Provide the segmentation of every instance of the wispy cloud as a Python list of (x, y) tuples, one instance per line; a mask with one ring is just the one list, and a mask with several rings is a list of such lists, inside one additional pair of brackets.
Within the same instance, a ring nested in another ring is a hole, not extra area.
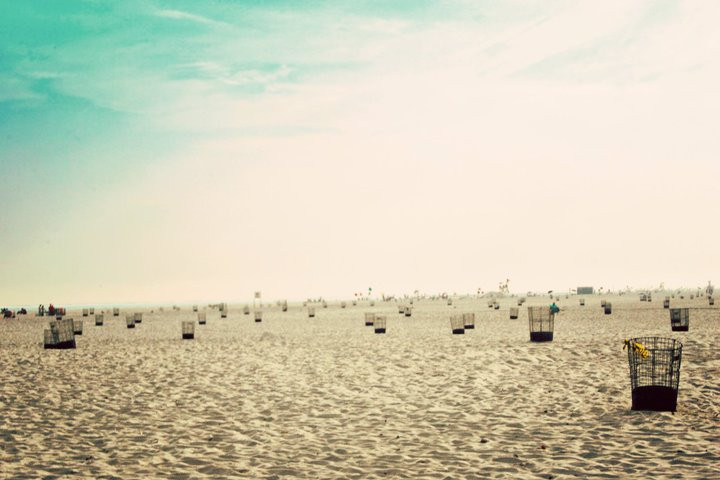
[(199, 23), (209, 25), (222, 25), (223, 22), (216, 21), (206, 17), (199, 15), (183, 11), (178, 10), (166, 9), (158, 10), (154, 13), (159, 17), (180, 20), (185, 20)]

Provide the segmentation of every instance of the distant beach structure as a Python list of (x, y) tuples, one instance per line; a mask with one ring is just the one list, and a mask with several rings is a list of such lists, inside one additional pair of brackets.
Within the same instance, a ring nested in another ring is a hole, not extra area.
[(207, 321), (207, 319), (206, 312), (198, 312), (197, 314), (198, 324), (201, 325), (205, 325)]
[(44, 349), (76, 349), (76, 344), (74, 330), (74, 324), (72, 319), (69, 318), (65, 319), (55, 320), (49, 322), (49, 329), (44, 330)]
[(519, 308), (515, 307), (511, 307), (509, 310), (509, 318), (512, 319), (517, 319), (519, 315)]
[(364, 313), (365, 319), (365, 326), (373, 326), (374, 324), (375, 317), (375, 313), (369, 312)]
[(386, 325), (387, 321), (386, 316), (382, 315), (383, 316), (379, 315), (375, 317), (374, 322), (374, 332), (377, 334), (382, 334), (386, 333)]
[(554, 314), (549, 307), (543, 306), (532, 306), (528, 308), (528, 315), (530, 334), (530, 340), (534, 342), (545, 342), (553, 340), (554, 330)]
[(194, 339), (195, 323), (192, 321), (182, 321), (182, 339), (186, 340), (187, 339)]
[(674, 339), (658, 337), (639, 337), (625, 341), (624, 348), (628, 348), (628, 358), (630, 374), (632, 397), (632, 410), (676, 411), (682, 353), (682, 344)]
[(590, 286), (586, 286), (584, 287), (577, 287), (576, 290), (576, 294), (579, 295), (593, 295), (594, 293), (594, 287)]
[(670, 311), (670, 322), (672, 331), (689, 331), (690, 309), (688, 308), (671, 308)]
[(470, 329), (474, 329), (475, 327), (475, 313), (469, 312), (467, 312), (462, 314), (463, 320), (463, 327), (465, 330)]
[(95, 314), (95, 325), (98, 326), (102, 326), (104, 323), (104, 315), (102, 314)]
[(465, 334), (464, 324), (464, 320), (462, 315), (452, 315), (450, 318), (450, 322), (451, 326), (452, 334)]

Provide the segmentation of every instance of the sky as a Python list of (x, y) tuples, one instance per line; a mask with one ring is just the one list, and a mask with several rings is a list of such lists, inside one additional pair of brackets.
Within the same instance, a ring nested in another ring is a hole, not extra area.
[(717, 280), (720, 153), (720, 3), (713, 0), (593, 1), (544, 0), (472, 1), (322, 1), (0, 0), (0, 301), (1, 305), (242, 301), (259, 289), (267, 299), (348, 298), (371, 287), (376, 294), (492, 291), (507, 278), (511, 292), (562, 290), (584, 285), (609, 288), (696, 287)]

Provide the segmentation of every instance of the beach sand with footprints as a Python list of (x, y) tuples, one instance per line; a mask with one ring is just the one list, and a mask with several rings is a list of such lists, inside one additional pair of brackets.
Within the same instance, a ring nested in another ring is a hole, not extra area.
[[(668, 311), (662, 308), (662, 297), (643, 303), (635, 296), (592, 296), (580, 307), (577, 296), (560, 300), (553, 342), (530, 343), (526, 306), (550, 304), (549, 297), (530, 297), (515, 320), (509, 320), (509, 307), (517, 305), (517, 298), (500, 299), (500, 310), (488, 308), (486, 298), (456, 298), (451, 307), (444, 301), (416, 300), (410, 317), (399, 316), (396, 302), (341, 307), (332, 301), (326, 309), (317, 304), (312, 320), (301, 304), (291, 304), (285, 313), (278, 306), (265, 307), (261, 323), (242, 313), (242, 305), (231, 305), (227, 318), (221, 319), (218, 310), (207, 309), (207, 325), (195, 325), (194, 340), (181, 340), (181, 322), (198, 318), (188, 307), (180, 311), (144, 311), (143, 322), (131, 331), (126, 326), (124, 309), (118, 318), (106, 313), (103, 327), (87, 319), (75, 350), (43, 350), (42, 339), (49, 319), (28, 317), (0, 321), (0, 478), (305, 478), (309, 479), (368, 478), (507, 478), (715, 479), (720, 469), (720, 310), (701, 299), (673, 300), (672, 306), (692, 306), (689, 332), (671, 332)], [(684, 344), (677, 413), (632, 411), (625, 337), (655, 335), (679, 339)], [(476, 328), (461, 335), (451, 335), (449, 316), (474, 311)], [(365, 311), (387, 316), (387, 333), (380, 336), (364, 325)], [(613, 315), (604, 315), (599, 300), (612, 301)], [(81, 313), (70, 311), (67, 316), (81, 318)]]

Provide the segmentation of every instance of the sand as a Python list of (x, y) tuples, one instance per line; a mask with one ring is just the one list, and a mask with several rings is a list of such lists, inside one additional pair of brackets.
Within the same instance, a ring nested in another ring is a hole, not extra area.
[[(529, 343), (526, 305), (548, 304), (548, 298), (530, 297), (515, 321), (507, 317), (516, 299), (501, 299), (501, 310), (489, 310), (486, 299), (457, 299), (451, 307), (443, 301), (418, 301), (410, 318), (398, 315), (396, 303), (318, 308), (314, 320), (297, 304), (284, 313), (277, 307), (265, 309), (262, 324), (241, 313), (241, 306), (232, 305), (227, 319), (221, 319), (218, 310), (208, 310), (207, 325), (195, 327), (195, 340), (181, 340), (181, 321), (197, 318), (190, 310), (147, 313), (134, 331), (126, 329), (124, 310), (118, 318), (106, 313), (104, 326), (97, 328), (89, 317), (75, 351), (43, 350), (42, 340), (47, 318), (0, 320), (0, 478), (525, 478), (716, 479), (720, 466), (720, 309), (692, 310), (689, 332), (670, 332), (668, 311), (662, 309), (662, 297), (648, 304), (634, 296), (612, 297), (613, 315), (603, 315), (597, 294), (580, 307), (575, 296), (558, 302), (565, 310), (556, 319), (554, 342), (543, 344)], [(681, 339), (684, 347), (677, 413), (631, 412), (627, 357), (621, 346), (625, 336), (658, 335)], [(476, 312), (476, 329), (463, 335), (451, 335), (449, 315), (470, 311)], [(366, 310), (387, 315), (387, 333), (379, 336), (363, 324)], [(679, 300), (672, 305), (706, 307), (705, 300)]]

